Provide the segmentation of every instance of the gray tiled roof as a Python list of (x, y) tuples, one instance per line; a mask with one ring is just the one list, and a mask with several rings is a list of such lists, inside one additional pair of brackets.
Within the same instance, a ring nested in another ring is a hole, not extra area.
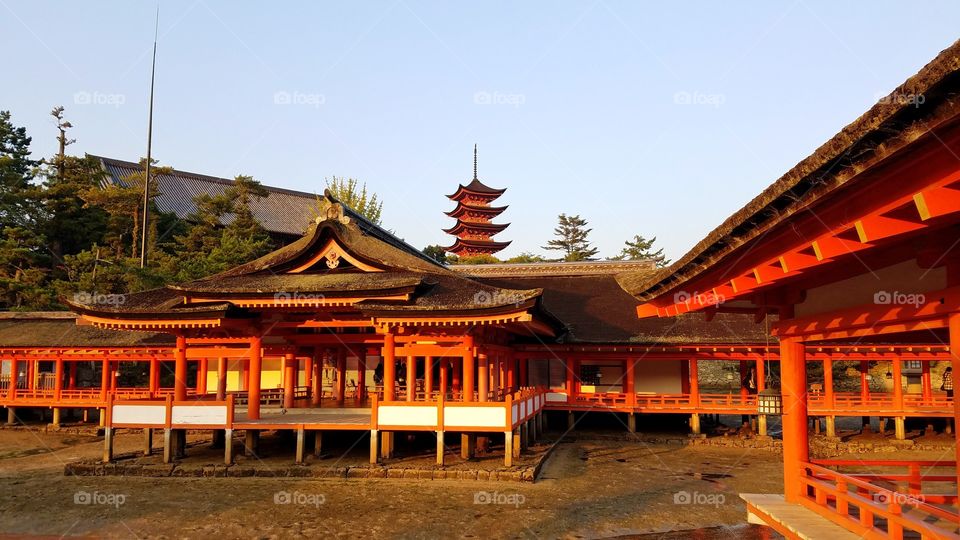
[[(278, 234), (300, 236), (316, 216), (317, 194), (309, 193), (268, 186), (263, 186), (271, 193), (268, 197), (251, 201), (251, 207), (254, 214), (268, 232)], [(195, 211), (194, 197), (203, 193), (215, 196), (233, 184), (233, 180), (176, 170), (171, 174), (155, 176), (159, 193), (156, 199), (156, 204), (161, 211), (175, 213), (181, 220)], [(123, 185), (123, 178), (142, 170), (139, 164), (100, 156), (91, 156), (99, 159), (108, 175), (107, 182)]]

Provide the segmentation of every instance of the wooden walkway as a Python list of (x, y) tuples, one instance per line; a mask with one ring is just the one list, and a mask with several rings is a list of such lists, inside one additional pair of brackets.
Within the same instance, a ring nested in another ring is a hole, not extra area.
[(740, 498), (744, 500), (747, 504), (749, 523), (769, 526), (788, 538), (795, 538), (815, 540), (825, 539), (840, 540), (855, 540), (861, 537), (828, 520), (809, 509), (797, 504), (785, 502), (783, 495), (775, 494), (739, 494)]

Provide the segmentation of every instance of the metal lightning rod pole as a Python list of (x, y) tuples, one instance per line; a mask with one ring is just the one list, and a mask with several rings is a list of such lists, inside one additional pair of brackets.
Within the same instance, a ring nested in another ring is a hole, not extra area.
[(155, 36), (153, 48), (149, 105), (147, 149), (145, 172), (142, 215), (141, 240), (140, 267), (145, 268), (147, 260), (148, 230), (149, 218), (149, 197), (151, 174), (152, 129), (153, 117), (155, 70), (159, 20), (159, 2), (156, 13), (155, 30)]

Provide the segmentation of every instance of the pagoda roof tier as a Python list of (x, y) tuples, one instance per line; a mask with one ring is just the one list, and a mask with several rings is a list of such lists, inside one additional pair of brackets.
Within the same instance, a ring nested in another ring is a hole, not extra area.
[(496, 207), (458, 203), (457, 207), (454, 210), (444, 213), (448, 216), (454, 218), (458, 218), (469, 212), (474, 212), (483, 214), (492, 218), (497, 216), (505, 211), (509, 206)]
[[(343, 205), (327, 192), (325, 216), (316, 219), (302, 238), (267, 255), (214, 276), (157, 289), (122, 296), (122, 302), (110, 295), (92, 295), (83, 302), (65, 300), (84, 322), (102, 328), (179, 331), (210, 328), (236, 328), (238, 333), (250, 332), (263, 327), (261, 318), (285, 317), (284, 313), (311, 312), (326, 309), (339, 314), (369, 320), (372, 326), (412, 324), (421, 325), (534, 323), (538, 333), (557, 334), (564, 327), (540, 306), (541, 289), (514, 290), (491, 286), (452, 271)], [(497, 248), (509, 243), (489, 243)]]
[(506, 191), (506, 188), (502, 189), (497, 189), (487, 186), (475, 177), (470, 183), (466, 185), (460, 184), (455, 193), (447, 196), (451, 200), (458, 201), (469, 195), (492, 200), (496, 199)]
[(509, 224), (498, 224), (483, 222), (466, 222), (458, 220), (455, 226), (448, 229), (443, 229), (444, 232), (455, 236), (467, 230), (471, 229), (481, 231), (491, 235), (491, 236), (500, 232), (509, 226)]
[(451, 246), (444, 248), (446, 251), (455, 253), (459, 251), (469, 251), (493, 253), (503, 250), (510, 245), (511, 241), (500, 242), (489, 240), (478, 240), (461, 238), (457, 238), (455, 243)]

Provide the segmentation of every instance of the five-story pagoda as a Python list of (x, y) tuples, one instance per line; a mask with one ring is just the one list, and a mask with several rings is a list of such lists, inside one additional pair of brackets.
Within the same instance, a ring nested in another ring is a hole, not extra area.
[(490, 188), (479, 180), (477, 174), (477, 149), (475, 144), (474, 153), (474, 173), (472, 181), (466, 185), (460, 185), (455, 193), (447, 197), (457, 203), (456, 209), (445, 214), (457, 220), (456, 225), (443, 231), (457, 237), (453, 245), (444, 249), (461, 257), (468, 257), (480, 255), (491, 255), (505, 249), (511, 243), (494, 241), (492, 237), (506, 228), (509, 224), (496, 224), (491, 222), (508, 207), (496, 207), (489, 205), (507, 190)]

